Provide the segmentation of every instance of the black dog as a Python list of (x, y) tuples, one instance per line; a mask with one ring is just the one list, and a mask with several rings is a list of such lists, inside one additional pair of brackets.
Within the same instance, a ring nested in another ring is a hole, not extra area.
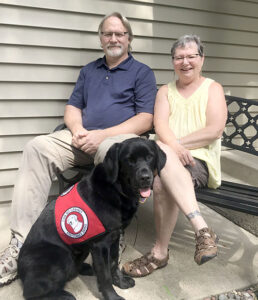
[[(153, 182), (154, 174), (159, 173), (166, 161), (165, 154), (154, 141), (137, 138), (133, 138), (120, 143), (114, 144), (109, 150), (103, 162), (95, 167), (90, 175), (64, 193), (56, 200), (49, 203), (31, 229), (20, 252), (18, 263), (18, 274), (22, 281), (24, 286), (23, 294), (25, 299), (36, 300), (74, 300), (75, 296), (64, 290), (65, 283), (80, 274), (85, 275), (96, 274), (99, 289), (105, 299), (124, 299), (115, 292), (112, 284), (124, 289), (135, 286), (134, 280), (121, 272), (118, 267), (119, 239), (121, 230), (128, 226), (137, 209), (140, 196), (148, 198)], [(93, 270), (89, 264), (83, 263), (90, 252), (93, 260)], [(75, 202), (69, 204), (72, 197)], [(87, 206), (90, 210), (86, 211)]]

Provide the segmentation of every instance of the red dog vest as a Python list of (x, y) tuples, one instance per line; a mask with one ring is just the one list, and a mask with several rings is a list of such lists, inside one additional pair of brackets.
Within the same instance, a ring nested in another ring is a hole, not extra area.
[(86, 241), (103, 233), (106, 231), (102, 223), (93, 211), (81, 198), (77, 190), (77, 183), (62, 194), (57, 198), (55, 206), (55, 220), (57, 231), (61, 239), (68, 245), (81, 243)]

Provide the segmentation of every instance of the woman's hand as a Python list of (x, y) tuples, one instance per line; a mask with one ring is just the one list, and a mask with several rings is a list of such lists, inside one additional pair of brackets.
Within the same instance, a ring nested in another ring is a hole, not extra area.
[(188, 165), (193, 166), (195, 165), (195, 162), (193, 157), (192, 156), (190, 151), (180, 144), (178, 143), (176, 144), (174, 144), (172, 148), (176, 153), (179, 158), (179, 159), (184, 166)]

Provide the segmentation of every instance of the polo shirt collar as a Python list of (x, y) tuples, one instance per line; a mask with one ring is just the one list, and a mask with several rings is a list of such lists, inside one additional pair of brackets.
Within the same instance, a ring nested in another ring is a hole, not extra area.
[[(117, 69), (128, 70), (130, 66), (133, 62), (134, 59), (132, 55), (130, 54), (132, 53), (128, 53), (128, 57), (117, 66), (116, 67), (111, 70), (113, 70)], [(109, 68), (106, 63), (106, 59), (104, 55), (97, 63), (97, 67), (100, 68), (98, 67), (104, 66), (109, 69)]]

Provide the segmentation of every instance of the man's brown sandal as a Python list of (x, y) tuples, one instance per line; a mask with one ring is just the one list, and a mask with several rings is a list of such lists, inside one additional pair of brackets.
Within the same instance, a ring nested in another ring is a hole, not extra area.
[(168, 262), (169, 256), (167, 253), (167, 257), (161, 260), (158, 259), (154, 257), (152, 253), (149, 252), (141, 257), (130, 262), (124, 264), (122, 268), (122, 271), (126, 274), (132, 277), (143, 277), (148, 275), (152, 273), (154, 270), (162, 268), (166, 266)]
[(206, 228), (204, 228), (200, 230), (198, 236), (197, 234), (195, 235), (196, 241), (196, 249), (194, 259), (197, 264), (200, 265), (208, 261), (217, 256), (217, 251), (218, 253), (217, 246), (218, 238), (216, 234), (210, 229)]

